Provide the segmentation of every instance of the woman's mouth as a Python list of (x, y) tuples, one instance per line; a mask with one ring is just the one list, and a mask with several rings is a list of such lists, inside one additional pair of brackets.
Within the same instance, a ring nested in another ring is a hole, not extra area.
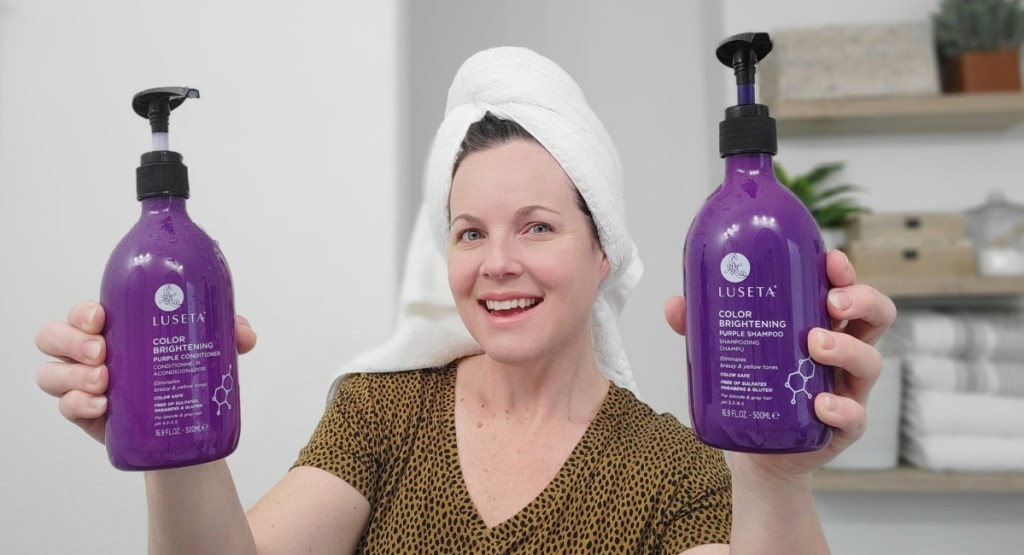
[(543, 301), (543, 299), (537, 298), (517, 298), (519, 299), (497, 300), (481, 300), (480, 304), (484, 306), (489, 313), (499, 316), (509, 316), (521, 313), (530, 310)]

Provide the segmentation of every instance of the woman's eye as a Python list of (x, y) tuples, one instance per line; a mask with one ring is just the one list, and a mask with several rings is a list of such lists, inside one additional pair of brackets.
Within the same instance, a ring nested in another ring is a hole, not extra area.
[(462, 231), (459, 237), (461, 241), (475, 241), (481, 239), (482, 235), (480, 231), (473, 229)]
[(545, 233), (551, 231), (551, 227), (546, 224), (538, 223), (530, 226), (529, 231), (533, 234), (538, 234)]

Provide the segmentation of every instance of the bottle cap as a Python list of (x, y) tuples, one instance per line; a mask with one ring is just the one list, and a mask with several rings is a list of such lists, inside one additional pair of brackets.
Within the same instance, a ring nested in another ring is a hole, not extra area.
[(199, 91), (186, 87), (165, 87), (145, 90), (135, 95), (132, 102), (133, 110), (140, 116), (149, 120), (153, 139), (153, 151), (141, 155), (141, 164), (136, 170), (137, 194), (138, 200), (155, 197), (172, 196), (188, 198), (190, 194), (187, 169), (183, 162), (182, 154), (168, 150), (168, 132), (170, 112), (177, 107), (188, 98), (199, 98)]
[(751, 153), (765, 153), (773, 155), (777, 153), (777, 134), (775, 120), (770, 117), (767, 106), (755, 103), (754, 87), (756, 70), (756, 64), (769, 54), (773, 48), (768, 33), (739, 33), (720, 43), (715, 55), (721, 63), (734, 69), (737, 84), (738, 104), (725, 109), (725, 118), (720, 124), (719, 132), (720, 154), (723, 157), (736, 154)]

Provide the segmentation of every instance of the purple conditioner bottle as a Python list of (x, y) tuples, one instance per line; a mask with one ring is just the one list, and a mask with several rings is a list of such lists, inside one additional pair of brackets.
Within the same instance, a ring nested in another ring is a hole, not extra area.
[(823, 391), (832, 391), (833, 369), (811, 360), (808, 350), (808, 331), (815, 327), (829, 328), (830, 319), (825, 306), (829, 285), (825, 270), (826, 251), (814, 219), (800, 200), (776, 180), (771, 159), (777, 152), (775, 123), (766, 106), (754, 103), (755, 64), (770, 52), (773, 45), (767, 33), (746, 33), (729, 38), (718, 47), (717, 58), (725, 65), (734, 68), (738, 87), (739, 105), (729, 107), (720, 126), (720, 153), (725, 159), (726, 174), (723, 183), (713, 191), (691, 225), (685, 242), (683, 270), (687, 312), (687, 352), (692, 424), (701, 442), (726, 450), (765, 453), (787, 453), (813, 451), (824, 447), (831, 440), (831, 428), (820, 421), (814, 413), (814, 396)]
[(137, 190), (142, 216), (114, 250), (104, 272), (100, 299), (106, 315), (104, 331), (109, 377), (106, 447), (113, 466), (125, 470), (147, 470), (195, 465), (228, 456), (238, 444), (240, 423), (233, 289), (228, 266), (217, 244), (191, 220), (186, 210), (189, 187), (187, 169), (179, 153), (168, 150), (167, 130), (170, 112), (188, 98), (198, 98), (198, 91), (186, 88), (159, 88), (141, 92), (133, 98), (134, 111), (151, 122), (154, 150), (142, 155), (137, 174)]

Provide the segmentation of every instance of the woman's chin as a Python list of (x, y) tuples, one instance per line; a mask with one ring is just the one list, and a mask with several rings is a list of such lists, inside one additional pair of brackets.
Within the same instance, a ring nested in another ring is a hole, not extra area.
[(533, 364), (539, 364), (542, 359), (541, 354), (538, 350), (525, 348), (522, 343), (510, 344), (495, 344), (501, 342), (487, 342), (482, 345), (485, 355), (494, 362), (507, 366), (527, 366)]

